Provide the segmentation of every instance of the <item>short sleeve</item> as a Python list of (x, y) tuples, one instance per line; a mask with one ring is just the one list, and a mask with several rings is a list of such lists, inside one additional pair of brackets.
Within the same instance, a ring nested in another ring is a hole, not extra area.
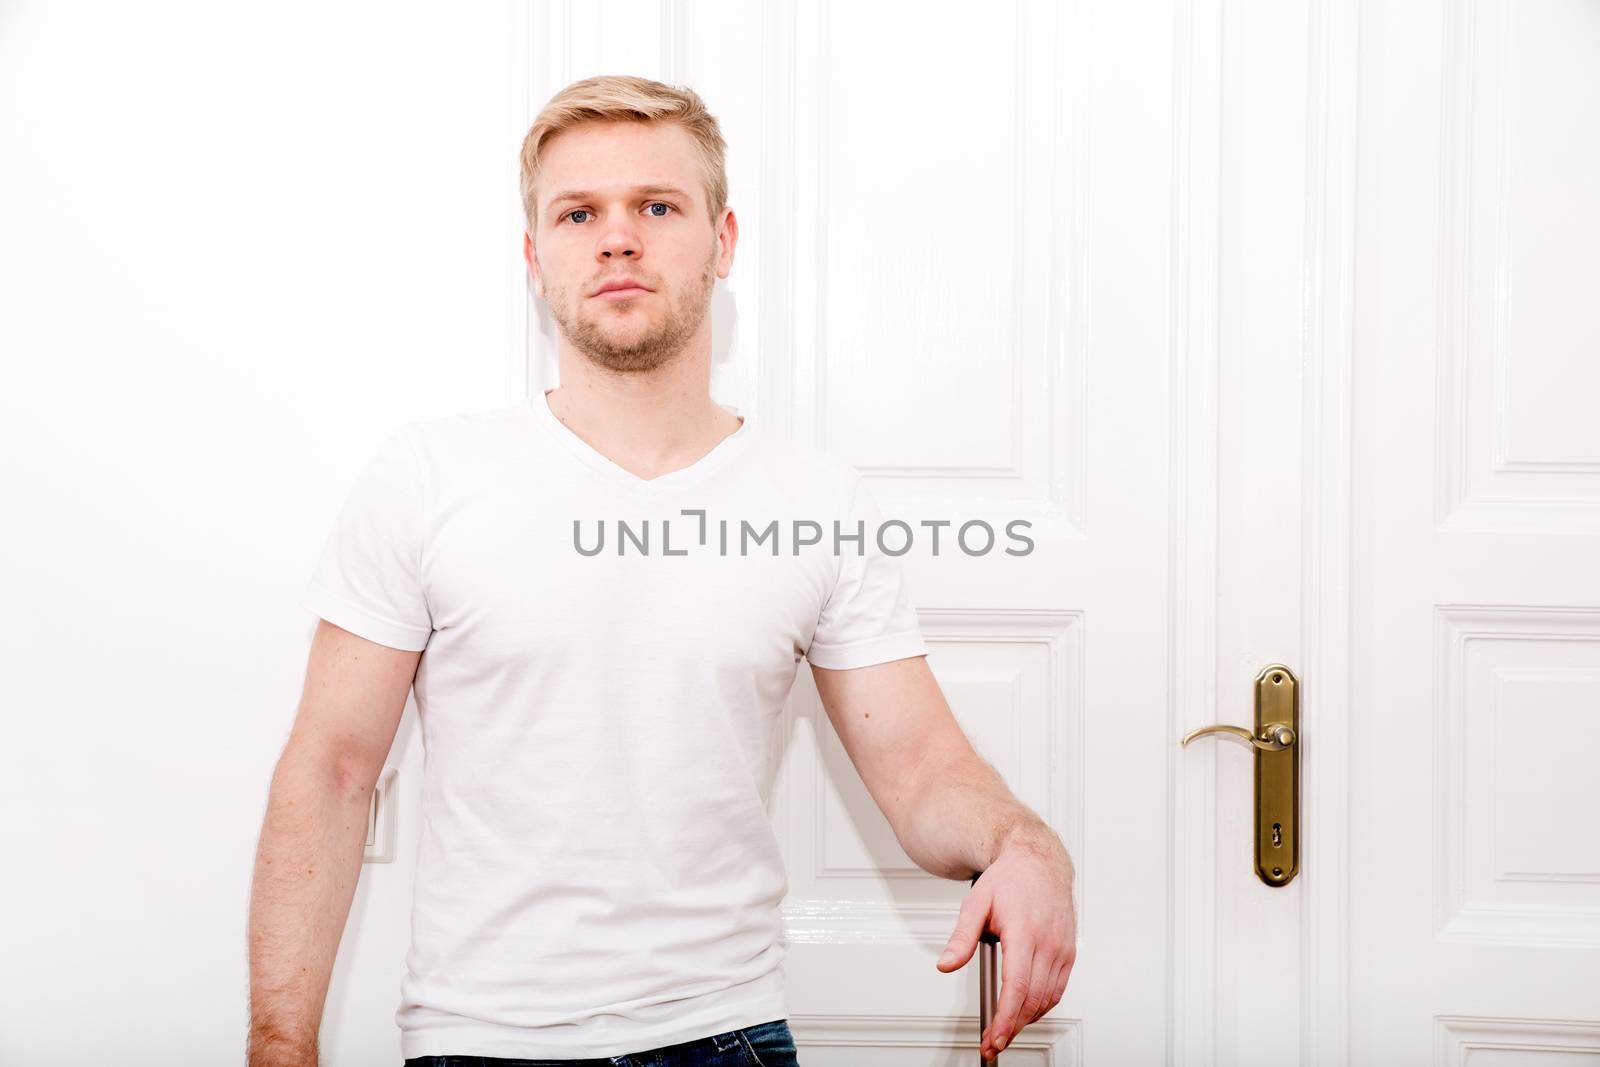
[[(827, 669), (848, 669), (926, 654), (927, 650), (898, 558), (883, 553), (877, 544), (881, 514), (876, 500), (858, 474), (847, 517), (839, 522), (839, 565), (836, 585), (822, 609), (806, 658), (814, 665)], [(892, 529), (884, 538), (892, 548), (902, 542)], [(825, 531), (822, 544), (833, 547), (833, 531)], [(860, 541), (846, 540), (860, 531)]]
[(424, 650), (433, 628), (419, 578), (424, 515), (421, 470), (408, 425), (393, 433), (377, 450), (351, 486), (302, 598), (302, 605), (320, 617), (366, 639), (401, 650)]

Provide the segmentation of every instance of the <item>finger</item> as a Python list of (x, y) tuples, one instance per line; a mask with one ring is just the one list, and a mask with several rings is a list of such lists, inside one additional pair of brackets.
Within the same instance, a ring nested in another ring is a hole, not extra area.
[(1060, 973), (1057, 980), (1063, 995), (1066, 987), (1070, 981), (1071, 974), (1075, 965), (1075, 949), (1069, 947), (1064, 955)]
[(1055, 966), (1048, 981), (1048, 988), (1043, 1007), (1039, 1013), (1041, 1018), (1055, 1008), (1062, 997), (1066, 980), (1066, 973), (1070, 965), (1063, 956)]
[(1045, 1011), (1048, 999), (1054, 988), (1053, 980), (1057, 967), (1057, 957), (1052, 953), (1035, 950), (1027, 990), (1013, 1036), (1024, 1027), (1034, 1022)]
[(1059, 964), (1055, 975), (1052, 981), (1052, 992), (1043, 1014), (1048, 1014), (1062, 999), (1075, 963), (1075, 948), (1069, 948)]
[(973, 887), (964, 897), (953, 933), (944, 953), (936, 963), (937, 969), (946, 973), (961, 968), (971, 957), (988, 919), (990, 898), (988, 891)]
[(986, 1041), (992, 1050), (987, 1054), (992, 1056), (1002, 1048), (999, 1043), (1002, 1038), (1008, 1042), (1018, 1029), (1017, 1020), (1028, 990), (1027, 986), (1034, 955), (1032, 945), (1017, 943), (1008, 944), (1003, 937), (1000, 948), (1002, 955), (1002, 983), (996, 1011)]

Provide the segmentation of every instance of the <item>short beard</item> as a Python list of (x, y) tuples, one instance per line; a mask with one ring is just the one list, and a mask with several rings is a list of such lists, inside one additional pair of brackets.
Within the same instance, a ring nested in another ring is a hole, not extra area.
[(714, 243), (701, 275), (682, 289), (659, 328), (627, 344), (615, 344), (596, 321), (581, 316), (581, 301), (575, 304), (572, 317), (567, 317), (567, 290), (551, 286), (549, 291), (548, 306), (562, 333), (573, 346), (596, 365), (617, 373), (641, 373), (651, 371), (668, 363), (682, 352), (688, 340), (699, 328), (708, 312), (716, 274), (717, 249)]

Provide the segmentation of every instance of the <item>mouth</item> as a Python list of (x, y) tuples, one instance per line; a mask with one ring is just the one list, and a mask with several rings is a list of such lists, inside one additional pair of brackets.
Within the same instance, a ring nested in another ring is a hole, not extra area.
[(594, 295), (597, 299), (618, 300), (635, 298), (649, 293), (652, 291), (636, 286), (608, 289)]

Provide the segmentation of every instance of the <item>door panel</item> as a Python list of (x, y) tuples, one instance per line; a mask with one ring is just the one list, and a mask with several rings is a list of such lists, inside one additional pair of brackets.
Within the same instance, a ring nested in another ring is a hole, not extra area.
[(1600, 1064), (1600, 845), (1594, 775), (1600, 756), (1600, 431), (1593, 409), (1600, 387), (1600, 318), (1590, 264), (1600, 239), (1600, 7), (1575, 1), (1454, 0), (1364, 7), (1356, 422), (1350, 924), (1351, 1048), (1353, 1062)]

